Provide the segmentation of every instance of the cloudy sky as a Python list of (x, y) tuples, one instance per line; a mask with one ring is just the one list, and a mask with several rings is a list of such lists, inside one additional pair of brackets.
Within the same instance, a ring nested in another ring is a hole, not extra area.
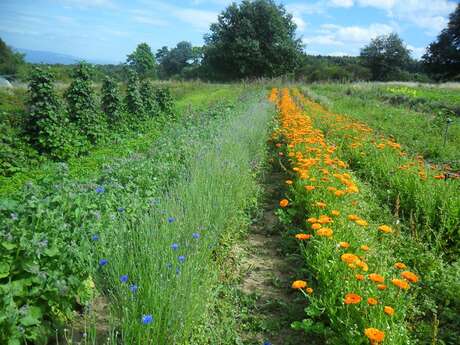
[[(220, 0), (26, 0), (0, 0), (0, 37), (13, 47), (57, 52), (88, 59), (101, 59), (114, 62), (124, 61), (127, 54), (131, 52), (139, 42), (147, 42), (155, 50), (163, 46), (174, 46), (178, 41), (187, 40), (198, 46), (203, 43), (203, 35), (208, 32), (209, 24), (215, 21), (219, 12), (232, 1)], [(308, 53), (315, 54), (344, 55), (358, 55), (361, 47), (377, 35), (397, 32), (412, 50), (415, 57), (420, 57), (426, 47), (446, 25), (449, 13), (453, 11), (459, 0), (329, 0), (317, 1), (286, 0), (281, 1), (293, 15), (298, 27), (298, 36), (303, 38)]]

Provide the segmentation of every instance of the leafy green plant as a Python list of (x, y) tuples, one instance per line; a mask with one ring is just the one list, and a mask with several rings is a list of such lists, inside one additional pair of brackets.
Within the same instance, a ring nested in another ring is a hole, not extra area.
[(138, 74), (134, 71), (130, 69), (128, 71), (127, 90), (126, 95), (125, 102), (127, 109), (130, 114), (135, 116), (133, 119), (135, 126), (139, 120), (142, 119), (144, 110), (142, 99), (140, 92), (140, 84)]
[(141, 84), (140, 88), (140, 92), (142, 99), (143, 104), (143, 108), (147, 115), (151, 117), (158, 115), (161, 110), (158, 103), (156, 98), (155, 89), (150, 81), (144, 80)]
[(122, 117), (122, 106), (120, 92), (118, 88), (117, 84), (113, 78), (107, 76), (103, 81), (101, 91), (101, 104), (102, 110), (107, 117), (107, 121), (111, 127), (115, 127), (121, 121)]
[(93, 144), (101, 138), (106, 127), (106, 121), (100, 114), (97, 109), (95, 99), (95, 94), (92, 86), (91, 75), (91, 70), (89, 65), (85, 63), (80, 63), (75, 69), (72, 76), (73, 80), (69, 87), (64, 94), (67, 102), (69, 115), (70, 120), (82, 131)]
[(170, 89), (167, 87), (161, 86), (163, 87), (157, 87), (155, 91), (155, 99), (161, 111), (165, 114), (171, 116), (173, 115), (173, 109), (174, 105), (172, 96), (171, 95)]

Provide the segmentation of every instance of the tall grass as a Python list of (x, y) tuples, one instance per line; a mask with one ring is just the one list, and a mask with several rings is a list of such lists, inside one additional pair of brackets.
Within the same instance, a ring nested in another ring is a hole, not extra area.
[[(272, 113), (266, 102), (258, 102), (254, 99), (250, 108), (221, 123), (218, 130), (210, 141), (199, 140), (188, 144), (193, 148), (188, 156), (183, 158), (189, 168), (177, 180), (173, 187), (160, 195), (154, 210), (135, 220), (126, 220), (119, 228), (105, 235), (100, 241), (99, 256), (108, 259), (110, 263), (100, 269), (100, 283), (109, 299), (114, 322), (109, 326), (119, 332), (118, 339), (112, 339), (113, 343), (120, 341), (125, 344), (186, 344), (195, 328), (199, 326), (207, 307), (218, 272), (214, 257), (219, 248), (219, 243), (224, 235), (244, 231), (240, 227), (245, 217), (245, 210), (255, 203), (258, 188), (254, 170), (264, 156), (269, 120)], [(141, 322), (144, 315), (152, 315), (153, 321), (147, 324)], [(119, 280), (123, 274), (128, 276), (126, 283)]]

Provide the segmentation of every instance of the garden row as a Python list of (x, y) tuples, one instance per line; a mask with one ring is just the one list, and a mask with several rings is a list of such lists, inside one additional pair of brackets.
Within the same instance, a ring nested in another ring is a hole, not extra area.
[[(81, 64), (75, 67), (71, 84), (63, 94), (64, 102), (59, 96), (52, 74), (48, 70), (36, 69), (30, 78), (26, 112), (20, 121), (16, 115), (3, 115), (2, 119), (4, 132), (1, 137), (0, 175), (10, 176), (20, 169), (20, 161), (36, 152), (38, 161), (43, 154), (53, 159), (61, 160), (77, 156), (88, 151), (93, 145), (115, 139), (120, 132), (140, 131), (147, 119), (163, 114), (171, 118), (173, 104), (169, 89), (164, 87), (155, 87), (148, 79), (140, 82), (136, 72), (130, 70), (124, 97), (117, 83), (108, 77), (103, 80), (100, 96), (96, 93), (91, 80), (91, 68), (86, 64)], [(26, 140), (18, 140), (17, 135)]]
[[(328, 133), (321, 131), (311, 117), (304, 114), (291, 95), (301, 99), (299, 93), (284, 90), (278, 95), (272, 92), (271, 99), (277, 101), (280, 115), (280, 125), (273, 135), (282, 165), (288, 167), (288, 198), (281, 200), (280, 205), (283, 210), (279, 215), (289, 232), (298, 240), (310, 274), (293, 283), (293, 288), (300, 289), (308, 301), (306, 312), (308, 318), (292, 326), (321, 336), (333, 344), (363, 344), (370, 343), (407, 344), (418, 338), (423, 343), (428, 343), (439, 334), (426, 327), (432, 320), (424, 320), (433, 304), (434, 295), (441, 284), (439, 277), (451, 283), (450, 273), (442, 274), (445, 267), (444, 262), (422, 244), (415, 242), (405, 233), (403, 225), (386, 208), (381, 206), (371, 189), (356, 178), (343, 160), (338, 146), (329, 143)], [(443, 333), (444, 341), (457, 336), (446, 329)], [(419, 323), (420, 328), (413, 330), (413, 322)], [(449, 317), (442, 322), (450, 321)]]
[[(152, 245), (149, 258), (144, 257), (128, 262), (124, 256), (144, 253), (128, 244), (140, 239), (140, 234), (153, 235), (149, 231), (161, 228), (163, 223), (170, 225), (178, 237), (173, 239), (171, 233), (163, 231), (157, 235), (170, 235), (163, 244), (164, 257), (173, 260), (172, 243), (178, 243), (184, 249), (193, 243), (186, 243), (190, 230), (204, 236), (205, 231), (188, 224), (181, 214), (185, 207), (193, 207), (195, 200), (190, 200), (180, 208), (168, 209), (173, 202), (182, 200), (173, 191), (169, 202), (167, 191), (176, 181), (180, 185), (191, 183), (191, 178), (198, 174), (197, 165), (201, 160), (197, 158), (217, 153), (213, 150), (206, 151), (212, 141), (214, 150), (229, 149), (227, 140), (217, 145), (216, 135), (228, 129), (230, 116), (245, 109), (254, 99), (254, 95), (235, 109), (233, 103), (219, 103), (207, 111), (191, 112), (173, 122), (149, 145), (150, 149), (130, 156), (107, 162), (98, 176), (78, 178), (69, 176), (67, 164), (63, 163), (54, 173), (1, 200), (0, 209), (1, 236), (0, 273), (0, 342), (5, 344), (42, 343), (58, 328), (74, 318), (76, 309), (88, 310), (95, 295), (94, 284), (100, 281), (99, 290), (107, 297), (122, 298), (116, 294), (122, 274), (129, 274), (130, 293), (139, 290), (140, 295), (150, 285), (163, 280), (159, 275), (149, 275), (148, 279), (137, 274), (132, 267), (143, 268), (145, 260), (154, 260), (159, 253), (151, 254), (153, 249), (160, 249), (153, 245), (152, 238), (142, 240), (143, 245)], [(124, 308), (113, 314), (120, 318), (111, 326), (114, 330), (122, 329), (127, 338), (145, 336), (124, 324), (128, 321), (141, 325), (140, 314), (129, 320)], [(240, 169), (238, 177), (249, 173), (241, 160), (237, 162), (233, 159), (220, 162), (226, 166), (225, 173), (235, 173), (235, 169)], [(174, 291), (185, 298), (189, 295), (186, 289), (192, 290), (203, 285), (195, 280), (194, 286), (175, 286)], [(173, 311), (172, 300), (164, 299), (164, 305), (152, 307), (151, 314), (161, 309)], [(207, 222), (212, 230), (214, 225), (206, 217), (206, 208), (201, 205), (202, 225)], [(199, 277), (207, 271), (186, 269), (189, 275)], [(243, 133), (235, 131), (234, 136), (242, 135), (245, 144), (252, 129), (248, 129)], [(233, 206), (217, 203), (214, 210), (222, 211)], [(187, 315), (177, 313), (181, 322), (191, 322)], [(219, 198), (206, 192), (206, 186), (202, 186), (203, 197)], [(216, 178), (224, 173), (218, 171), (211, 171)], [(260, 150), (248, 144), (246, 150)], [(122, 237), (127, 247), (120, 247)], [(179, 333), (166, 335), (180, 338)], [(121, 276), (116, 278), (107, 275), (112, 273)], [(131, 312), (141, 313), (136, 306)], [(245, 151), (238, 154), (245, 160)], [(145, 329), (152, 335), (152, 326)], [(244, 191), (249, 191), (251, 186), (245, 185)], [(200, 215), (194, 208), (194, 213), (199, 219)], [(152, 270), (145, 270), (144, 274), (151, 274)], [(245, 120), (242, 114), (238, 120)], [(155, 328), (162, 323), (157, 321)], [(206, 237), (202, 242), (208, 244)]]

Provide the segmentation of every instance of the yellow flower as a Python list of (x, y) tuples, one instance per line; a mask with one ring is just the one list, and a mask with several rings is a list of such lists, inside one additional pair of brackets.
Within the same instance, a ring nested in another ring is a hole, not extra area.
[(307, 282), (302, 280), (297, 280), (292, 283), (292, 288), (295, 289), (302, 289), (307, 287)]

